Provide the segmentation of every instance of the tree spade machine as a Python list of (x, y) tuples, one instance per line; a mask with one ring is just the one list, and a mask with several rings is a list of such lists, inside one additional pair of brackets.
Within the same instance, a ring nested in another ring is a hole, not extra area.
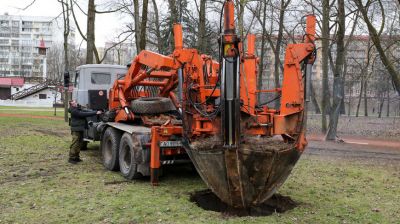
[[(135, 57), (125, 76), (115, 81), (108, 94), (108, 111), (102, 122), (91, 123), (91, 127), (98, 131), (97, 137), (100, 141), (104, 165), (111, 170), (119, 169), (123, 176), (129, 179), (137, 178), (141, 176), (151, 176), (151, 184), (157, 185), (162, 166), (191, 161), (206, 184), (222, 201), (234, 207), (244, 208), (260, 204), (272, 196), (285, 181), (307, 145), (305, 136), (306, 124), (306, 103), (309, 99), (312, 65), (315, 59), (315, 16), (307, 16), (306, 28), (303, 43), (291, 44), (287, 46), (284, 64), (282, 88), (267, 90), (257, 89), (257, 79), (261, 78), (258, 69), (259, 60), (255, 54), (255, 42), (256, 36), (251, 34), (247, 36), (247, 51), (235, 31), (234, 6), (233, 0), (225, 0), (223, 7), (223, 31), (220, 42), (221, 55), (218, 61), (193, 49), (184, 48), (182, 27), (179, 23), (174, 25), (174, 34), (175, 50), (168, 56), (145, 50)], [(278, 96), (274, 100), (280, 100), (280, 107), (275, 109), (258, 100), (257, 95), (264, 92), (274, 93)]]

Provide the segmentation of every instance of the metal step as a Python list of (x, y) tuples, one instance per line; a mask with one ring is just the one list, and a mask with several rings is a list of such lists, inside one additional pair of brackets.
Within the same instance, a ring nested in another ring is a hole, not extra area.
[(29, 88), (18, 92), (12, 95), (11, 94), (11, 99), (14, 100), (18, 100), (33, 94), (45, 89), (50, 86), (57, 86), (61, 85), (61, 82), (52, 80), (45, 80), (47, 81), (38, 84)]

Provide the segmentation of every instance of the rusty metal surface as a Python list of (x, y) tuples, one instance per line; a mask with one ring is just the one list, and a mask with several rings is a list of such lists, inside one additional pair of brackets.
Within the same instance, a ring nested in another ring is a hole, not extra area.
[(229, 149), (224, 149), (220, 143), (214, 139), (208, 139), (200, 143), (196, 142), (189, 144), (186, 142), (185, 147), (200, 175), (207, 184), (210, 189), (224, 202), (234, 207), (248, 207), (262, 203), (272, 196), (287, 178), (301, 155), (293, 146), (282, 142), (281, 146), (278, 142), (270, 143), (264, 147), (265, 142), (247, 144), (243, 144), (236, 150)]
[(171, 123), (173, 125), (182, 125), (182, 121), (177, 119), (176, 116), (172, 115), (160, 114), (156, 114), (158, 115), (144, 115), (140, 117), (145, 125), (150, 127), (153, 126), (159, 126), (163, 125), (167, 123)]

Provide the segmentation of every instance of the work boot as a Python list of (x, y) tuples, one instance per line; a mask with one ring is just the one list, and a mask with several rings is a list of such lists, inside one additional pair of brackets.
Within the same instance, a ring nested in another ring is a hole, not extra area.
[(72, 164), (76, 164), (80, 162), (81, 162), (83, 161), (79, 158), (70, 158), (69, 157), (68, 162)]

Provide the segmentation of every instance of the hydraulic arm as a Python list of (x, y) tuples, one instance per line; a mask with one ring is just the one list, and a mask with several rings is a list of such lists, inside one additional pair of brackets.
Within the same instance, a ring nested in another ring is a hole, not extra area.
[(224, 147), (229, 148), (237, 148), (240, 143), (240, 71), (239, 64), (240, 66), (239, 43), (240, 41), (235, 33), (234, 10), (234, 6), (233, 1), (226, 1), (224, 7), (225, 14), (224, 19), (224, 33), (222, 37), (222, 50), (221, 54), (223, 55), (222, 66), (221, 98), (222, 108), (221, 114), (222, 122), (222, 131), (224, 143)]

